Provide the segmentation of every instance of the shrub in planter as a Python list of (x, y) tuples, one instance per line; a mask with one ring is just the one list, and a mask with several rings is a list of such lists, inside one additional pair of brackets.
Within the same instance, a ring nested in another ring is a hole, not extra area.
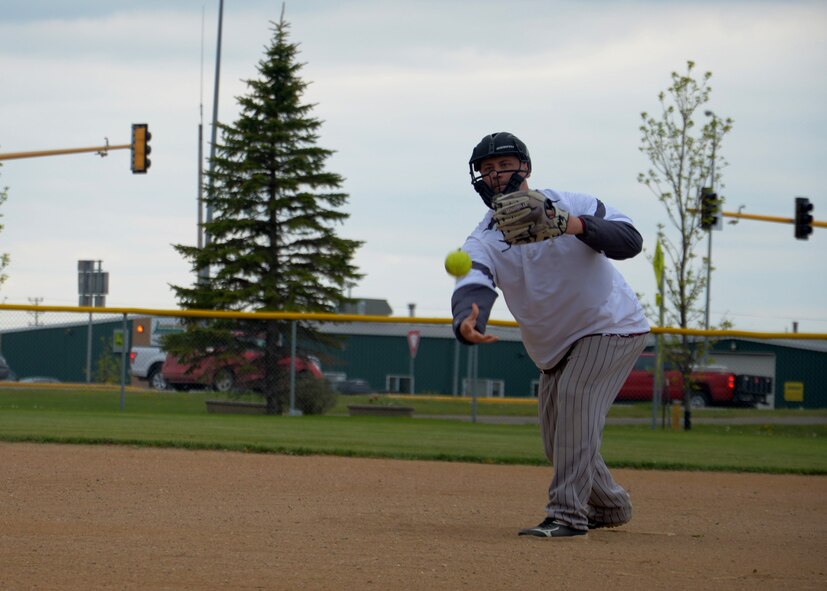
[[(295, 407), (306, 415), (322, 415), (334, 407), (337, 402), (338, 394), (327, 380), (299, 375), (296, 380), (295, 392)], [(286, 380), (286, 387), (280, 390), (286, 393), (284, 408), (289, 408), (289, 380)]]
[[(337, 405), (338, 392), (332, 388), (327, 380), (317, 378), (305, 373), (301, 373), (296, 376), (295, 389), (295, 408), (307, 415), (322, 415)], [(284, 372), (277, 378), (271, 414), (284, 414), (290, 409), (290, 383), (289, 374)], [(251, 390), (238, 390), (225, 394), (227, 399), (237, 401), (259, 401), (264, 403), (266, 413), (267, 398), (264, 387)]]

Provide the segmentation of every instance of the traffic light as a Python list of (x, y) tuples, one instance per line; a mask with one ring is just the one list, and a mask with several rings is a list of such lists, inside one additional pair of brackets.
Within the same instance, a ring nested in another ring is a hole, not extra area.
[(133, 174), (146, 173), (151, 164), (151, 162), (148, 156), (151, 152), (151, 148), (149, 144), (151, 137), (147, 124), (132, 124), (131, 163), (131, 167)]
[(700, 226), (705, 230), (709, 230), (718, 223), (719, 203), (717, 193), (713, 192), (711, 188), (703, 187), (701, 194), (701, 213)]
[(808, 198), (802, 197), (795, 197), (795, 217), (794, 221), (795, 229), (795, 239), (806, 240), (813, 230), (812, 224), (813, 218), (810, 212), (813, 210), (813, 206), (810, 202)]

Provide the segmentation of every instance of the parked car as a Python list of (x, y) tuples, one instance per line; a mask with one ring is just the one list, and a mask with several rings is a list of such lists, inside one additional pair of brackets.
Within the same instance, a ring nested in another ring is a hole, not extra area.
[[(169, 387), (178, 390), (211, 388), (217, 391), (225, 392), (238, 389), (260, 389), (264, 375), (262, 343), (262, 339), (253, 339), (252, 346), (236, 354), (229, 354), (219, 351), (209, 351), (201, 357), (193, 361), (182, 360), (172, 353), (167, 354), (161, 372), (164, 380)], [(295, 360), (295, 370), (298, 375), (308, 375), (319, 380), (323, 378), (318, 360), (311, 356), (297, 356)], [(288, 368), (291, 364), (291, 356), (284, 356), (277, 361), (281, 367)], [(240, 336), (239, 340), (242, 344), (245, 339)]]
[(368, 394), (376, 392), (365, 379), (346, 379), (345, 380), (335, 381), (331, 383), (332, 387), (341, 394), (345, 395)]
[(16, 373), (10, 368), (4, 356), (0, 355), (0, 380), (5, 381), (16, 381), (17, 377)]

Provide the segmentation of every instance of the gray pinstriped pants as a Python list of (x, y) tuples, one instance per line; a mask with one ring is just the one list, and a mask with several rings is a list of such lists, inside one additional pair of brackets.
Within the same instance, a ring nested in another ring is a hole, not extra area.
[(629, 494), (614, 481), (600, 453), (602, 434), (608, 412), (618, 392), (645, 346), (647, 335), (632, 336), (597, 335), (580, 338), (565, 357), (550, 373), (541, 373), (539, 389), (539, 421), (546, 455), (555, 470), (548, 492), (547, 515), (577, 529), (586, 529), (588, 518), (611, 524), (620, 524), (631, 520), (632, 510)]

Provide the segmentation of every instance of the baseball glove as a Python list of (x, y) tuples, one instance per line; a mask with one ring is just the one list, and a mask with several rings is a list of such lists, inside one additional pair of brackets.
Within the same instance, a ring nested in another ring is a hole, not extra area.
[(494, 212), (493, 217), (507, 244), (526, 244), (555, 238), (565, 233), (568, 223), (569, 213), (554, 206), (552, 202), (543, 194), (537, 191), (529, 190), (494, 196), (493, 205)]

